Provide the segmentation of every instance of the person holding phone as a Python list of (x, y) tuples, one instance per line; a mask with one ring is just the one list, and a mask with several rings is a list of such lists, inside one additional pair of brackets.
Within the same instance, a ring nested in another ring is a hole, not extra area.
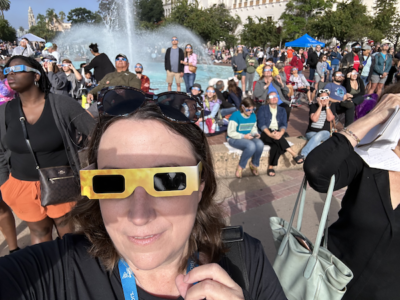
[(227, 134), (227, 138), (229, 145), (243, 151), (235, 174), (237, 178), (241, 178), (243, 170), (245, 169), (250, 158), (253, 157), (249, 165), (249, 166), (253, 175), (258, 176), (259, 174), (258, 169), (260, 162), (260, 158), (264, 148), (264, 143), (259, 139), (260, 135), (257, 130), (257, 119), (254, 112), (255, 106), (254, 102), (248, 96), (241, 101), (240, 110), (233, 113), (229, 120)]

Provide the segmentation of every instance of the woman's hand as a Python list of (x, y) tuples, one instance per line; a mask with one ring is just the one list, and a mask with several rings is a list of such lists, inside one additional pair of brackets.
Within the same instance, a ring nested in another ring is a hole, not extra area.
[[(244, 300), (243, 292), (240, 286), (234, 282), (225, 270), (217, 264), (213, 263), (200, 266), (195, 268), (185, 275), (178, 275), (176, 279), (176, 285), (182, 297), (186, 300), (199, 300), (203, 299), (214, 300)], [(194, 286), (193, 284), (197, 282)]]
[(48, 63), (47, 68), (48, 66), (48, 72), (53, 72), (54, 67), (53, 69), (53, 63)]
[(244, 139), (248, 139), (249, 140), (253, 139), (253, 137), (250, 133), (245, 135), (244, 134)]

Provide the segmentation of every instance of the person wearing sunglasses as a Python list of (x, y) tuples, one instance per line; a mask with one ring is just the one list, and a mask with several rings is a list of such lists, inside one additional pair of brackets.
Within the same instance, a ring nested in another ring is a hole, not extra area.
[(246, 57), (247, 68), (246, 69), (246, 84), (247, 86), (246, 93), (251, 96), (253, 92), (253, 83), (256, 70), (258, 66), (258, 61), (254, 54), (253, 50), (252, 52), (248, 53), (250, 54)]
[(235, 175), (238, 178), (242, 178), (242, 173), (245, 169), (250, 158), (253, 160), (248, 164), (253, 175), (258, 176), (259, 174), (258, 169), (260, 162), (260, 158), (264, 148), (264, 143), (259, 139), (260, 137), (257, 127), (257, 120), (254, 112), (255, 104), (248, 96), (242, 100), (240, 111), (237, 111), (232, 114), (229, 120), (227, 134), (227, 138), (229, 145), (243, 151), (238, 164)]
[(69, 92), (71, 97), (77, 100), (81, 97), (81, 92), (80, 87), (84, 84), (84, 80), (82, 75), (78, 72), (69, 59), (65, 59), (61, 61), (63, 62), (60, 66), (64, 72), (66, 76), (69, 83)]
[(191, 44), (187, 44), (185, 47), (184, 55), (184, 59), (180, 63), (184, 65), (184, 73), (183, 78), (185, 82), (186, 90), (187, 93), (190, 93), (190, 89), (193, 85), (195, 81), (196, 77), (196, 71), (189, 67), (196, 67), (197, 63), (197, 55), (193, 52), (193, 48)]
[[(299, 73), (298, 69), (294, 67), (292, 67), (291, 72), (292, 73), (288, 81), (295, 85), (293, 86), (294, 90), (306, 90), (307, 92), (307, 96), (309, 105), (312, 101), (311, 94), (314, 90), (314, 88), (312, 88), (307, 80), (304, 75)], [(301, 92), (297, 92), (295, 93), (299, 93)]]
[(96, 44), (92, 43), (89, 47), (91, 54), (95, 56), (94, 57), (90, 62), (90, 63), (85, 66), (85, 72), (87, 72), (93, 69), (93, 75), (96, 81), (99, 82), (104, 78), (104, 76), (115, 71), (115, 68), (108, 56), (104, 53), (99, 53), (99, 51), (97, 43)]
[(347, 93), (351, 94), (353, 96), (352, 98), (352, 102), (353, 102), (355, 106), (359, 105), (364, 101), (365, 89), (364, 83), (359, 74), (355, 69), (351, 69), (346, 76), (346, 78), (344, 81), (343, 85), (345, 86)]
[(22, 38), (19, 44), (19, 46), (14, 49), (12, 53), (12, 56), (22, 55), (28, 57), (33, 56), (36, 54), (29, 43), (29, 40), (26, 38)]
[(327, 140), (331, 135), (331, 128), (335, 119), (335, 113), (336, 115), (335, 106), (330, 106), (329, 90), (319, 90), (316, 98), (317, 104), (313, 103), (308, 107), (310, 107), (309, 116), (309, 124), (306, 133), (307, 143), (301, 151), (301, 155), (306, 158), (310, 152), (322, 142)]
[(115, 65), (116, 69), (115, 71), (104, 76), (104, 77), (98, 84), (95, 88), (90, 91), (87, 97), (87, 101), (90, 103), (96, 98), (98, 93), (104, 88), (112, 86), (126, 86), (135, 88), (140, 89), (141, 87), (141, 81), (136, 74), (129, 71), (129, 61), (125, 54), (118, 54), (115, 59)]
[(21, 114), (24, 115), (28, 138), (39, 166), (43, 168), (62, 166), (70, 166), (75, 174), (79, 175), (80, 163), (77, 146), (76, 135), (77, 131), (88, 136), (95, 125), (94, 119), (72, 98), (50, 92), (51, 85), (46, 73), (38, 61), (22, 56), (14, 56), (7, 62), (4, 71), (9, 83), (10, 87), (19, 94), (16, 98), (4, 105), (0, 106), (0, 161), (4, 162), (0, 165), (0, 180), (1, 192), (3, 199), (20, 219), (26, 222), (30, 230), (31, 244), (35, 244), (52, 240), (52, 232), (54, 225), (60, 237), (74, 231), (72, 224), (66, 220), (65, 215), (70, 212), (74, 203), (67, 203), (42, 207), (39, 174), (32, 154), (27, 146), (21, 122)]
[(168, 91), (172, 91), (172, 85), (175, 77), (175, 82), (177, 87), (177, 91), (181, 91), (181, 86), (182, 78), (184, 75), (184, 64), (182, 63), (185, 59), (185, 55), (183, 50), (178, 47), (179, 42), (177, 37), (173, 36), (171, 40), (172, 46), (166, 50), (165, 55), (164, 63), (167, 74), (166, 82), (168, 83)]
[(341, 62), (342, 66), (342, 71), (345, 75), (353, 69), (355, 69), (358, 73), (360, 65), (363, 61), (361, 47), (360, 43), (356, 42), (351, 45), (351, 51), (345, 55), (343, 57)]
[(373, 55), (375, 64), (374, 65), (372, 74), (370, 82), (371, 84), (369, 89), (368, 94), (376, 93), (378, 96), (382, 93), (387, 77), (392, 65), (392, 59), (393, 59), (392, 55), (388, 53), (389, 45), (388, 43), (383, 43), (381, 49), (381, 51)]
[(150, 89), (150, 81), (149, 77), (143, 74), (143, 69), (144, 71), (143, 65), (139, 63), (136, 63), (135, 66), (135, 71), (136, 75), (141, 81), (141, 90), (146, 93), (148, 93)]
[[(98, 109), (103, 112), (89, 144), (90, 167), (80, 171), (82, 196), (70, 216), (80, 228), (80, 234), (68, 235), (64, 239), (23, 249), (13, 255), (0, 258), (0, 295), (2, 299), (14, 299), (23, 298), (48, 300), (59, 299), (83, 299), (94, 298), (98, 300), (119, 299), (228, 299), (281, 300), (286, 299), (276, 275), (271, 266), (260, 242), (247, 234), (239, 233), (243, 238), (236, 247), (240, 254), (234, 254), (234, 245), (227, 247), (223, 240), (225, 223), (223, 208), (215, 199), (217, 185), (210, 147), (203, 132), (178, 110), (152, 101), (133, 101), (128, 104), (138, 104), (119, 107), (119, 115), (112, 115), (112, 106), (104, 110)], [(234, 255), (241, 263), (230, 260), (229, 255)]]
[(267, 172), (267, 175), (273, 177), (276, 175), (274, 168), (278, 165), (278, 161), (281, 155), (286, 152), (290, 153), (297, 164), (300, 164), (304, 162), (304, 157), (297, 155), (291, 148), (284, 136), (287, 126), (287, 121), (286, 110), (278, 105), (279, 98), (277, 92), (270, 92), (268, 95), (268, 104), (262, 106), (258, 109), (257, 116), (257, 124), (259, 131), (261, 134), (261, 139), (265, 145), (269, 145), (271, 148), (269, 154), (269, 164)]
[(206, 133), (214, 133), (216, 126), (216, 117), (219, 111), (220, 107), (222, 101), (218, 99), (215, 90), (213, 86), (208, 86), (205, 94), (203, 100), (204, 118), (199, 118), (198, 122), (198, 126)]
[(59, 69), (57, 65), (57, 59), (51, 55), (47, 55), (42, 58), (43, 67), (51, 84), (51, 93), (68, 96), (70, 96), (69, 92), (70, 86), (66, 74)]
[(315, 80), (316, 84), (321, 81), (322, 82), (326, 82), (329, 74), (327, 59), (327, 55), (324, 54), (320, 56), (316, 67)]
[(231, 62), (233, 70), (234, 70), (234, 77), (238, 79), (241, 83), (243, 97), (245, 96), (246, 86), (246, 66), (247, 68), (246, 58), (248, 54), (248, 51), (246, 47), (242, 45), (238, 45), (236, 49), (235, 54), (232, 58), (232, 62)]

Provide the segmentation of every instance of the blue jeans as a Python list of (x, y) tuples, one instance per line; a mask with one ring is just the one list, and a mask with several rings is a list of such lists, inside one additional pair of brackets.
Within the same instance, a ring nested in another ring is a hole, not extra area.
[(243, 151), (239, 162), (239, 166), (244, 170), (246, 166), (248, 161), (252, 156), (252, 164), (257, 167), (259, 166), (260, 162), (260, 158), (262, 154), (264, 147), (264, 142), (257, 138), (251, 139), (253, 140), (243, 139), (234, 139), (230, 138), (228, 142), (230, 146), (239, 149)]
[(305, 157), (316, 147), (322, 142), (325, 141), (330, 138), (330, 132), (325, 130), (317, 132), (308, 132), (306, 133), (306, 137), (308, 141), (304, 148), (301, 151), (301, 155), (305, 156)]
[(196, 74), (194, 73), (184, 73), (183, 80), (184, 78), (186, 88), (186, 92), (189, 93), (191, 92), (190, 88), (194, 85), (195, 77), (196, 79)]
[(309, 80), (314, 80), (314, 76), (316, 71), (316, 69), (314, 69), (310, 68), (310, 71)]
[(237, 111), (237, 108), (236, 107), (232, 107), (230, 108), (224, 108), (220, 109), (221, 116), (224, 117), (227, 115), (231, 114), (236, 111)]
[(273, 61), (275, 65), (276, 64), (278, 60), (278, 58), (277, 57), (273, 57)]
[[(367, 86), (368, 82), (368, 76), (360, 76), (364, 83), (365, 87)], [(367, 91), (366, 92), (367, 94)]]

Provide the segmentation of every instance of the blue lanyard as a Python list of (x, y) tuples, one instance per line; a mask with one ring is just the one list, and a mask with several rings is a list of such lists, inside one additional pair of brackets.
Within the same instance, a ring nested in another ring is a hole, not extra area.
[[(136, 281), (134, 275), (132, 271), (126, 262), (121, 258), (118, 263), (119, 271), (122, 285), (124, 294), (125, 300), (139, 300), (137, 289)], [(187, 273), (188, 273), (193, 269), (198, 266), (196, 262), (189, 258), (187, 266)]]

